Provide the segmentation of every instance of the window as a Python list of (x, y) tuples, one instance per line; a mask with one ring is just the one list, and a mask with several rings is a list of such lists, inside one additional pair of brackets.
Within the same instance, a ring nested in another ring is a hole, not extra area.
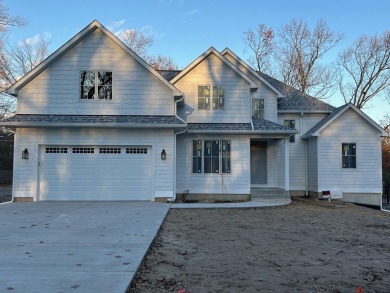
[(67, 153), (67, 148), (59, 147), (47, 147), (46, 149), (46, 153)]
[(126, 154), (147, 154), (147, 148), (126, 148)]
[(120, 154), (121, 152), (121, 148), (99, 148), (99, 153), (108, 154)]
[[(295, 129), (295, 120), (284, 120), (284, 126), (286, 126), (290, 128)], [(295, 142), (295, 135), (291, 135), (290, 138), (290, 142)]]
[(94, 153), (94, 148), (86, 147), (82, 148), (84, 147), (74, 147), (72, 150), (73, 153)]
[(342, 143), (342, 168), (356, 168), (356, 144), (354, 143)]
[(95, 99), (104, 100), (112, 100), (112, 76), (113, 76), (112, 72), (106, 71), (81, 71), (80, 82), (81, 89), (80, 94), (81, 99), (91, 100)]
[(203, 86), (198, 86), (198, 109), (201, 110), (224, 110), (225, 108), (225, 101), (224, 103), (225, 93), (224, 88), (223, 86), (207, 85), (201, 85)]
[(192, 172), (195, 173), (230, 173), (231, 157), (231, 142), (228, 140), (193, 140), (193, 144), (192, 163), (193, 161)]
[(264, 99), (254, 98), (252, 100), (252, 117), (255, 118), (264, 119)]

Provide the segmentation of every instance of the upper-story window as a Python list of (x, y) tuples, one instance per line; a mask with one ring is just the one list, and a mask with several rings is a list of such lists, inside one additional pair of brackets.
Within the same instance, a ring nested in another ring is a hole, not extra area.
[(81, 89), (80, 94), (80, 98), (90, 100), (96, 99), (105, 100), (112, 100), (112, 80), (113, 74), (109, 71), (81, 71), (80, 78), (80, 83)]
[[(295, 129), (295, 120), (284, 120), (284, 126), (286, 126), (290, 128)], [(294, 141), (295, 143), (295, 135), (291, 135), (290, 138), (290, 140), (289, 141), (293, 143)]]
[(201, 110), (224, 110), (225, 108), (225, 91), (223, 86), (207, 85), (201, 85), (203, 86), (198, 86), (198, 109)]
[(253, 98), (252, 101), (252, 116), (253, 118), (257, 118), (264, 119), (264, 99), (257, 98)]

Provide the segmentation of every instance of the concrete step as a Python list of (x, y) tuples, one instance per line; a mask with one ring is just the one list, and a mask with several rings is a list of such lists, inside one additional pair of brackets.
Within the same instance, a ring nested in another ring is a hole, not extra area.
[(265, 199), (269, 200), (274, 199), (290, 199), (290, 195), (288, 191), (283, 190), (285, 189), (277, 188), (263, 187), (265, 188), (256, 187), (258, 188), (251, 188), (251, 196), (252, 200), (255, 199)]

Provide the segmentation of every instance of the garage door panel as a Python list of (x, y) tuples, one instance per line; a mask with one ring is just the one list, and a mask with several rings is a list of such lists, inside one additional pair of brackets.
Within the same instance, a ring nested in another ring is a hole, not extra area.
[[(84, 146), (80, 147), (64, 146), (59, 147), (51, 146), (42, 146), (41, 151), (40, 184), (40, 200), (151, 200), (153, 186), (150, 178), (152, 173), (151, 161), (150, 158), (152, 152), (145, 147), (116, 147)], [(66, 149), (67, 153), (58, 153), (59, 150), (65, 151)], [(127, 151), (137, 152), (139, 153), (126, 153)], [(47, 153), (48, 148), (53, 153)]]

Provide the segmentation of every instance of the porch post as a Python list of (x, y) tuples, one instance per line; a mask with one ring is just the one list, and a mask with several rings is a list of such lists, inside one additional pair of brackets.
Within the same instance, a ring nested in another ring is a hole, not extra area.
[(290, 140), (291, 139), (288, 138), (284, 139), (284, 157), (285, 169), (284, 167), (285, 175), (285, 188), (283, 188), (287, 191), (289, 191), (289, 154), (289, 150)]

